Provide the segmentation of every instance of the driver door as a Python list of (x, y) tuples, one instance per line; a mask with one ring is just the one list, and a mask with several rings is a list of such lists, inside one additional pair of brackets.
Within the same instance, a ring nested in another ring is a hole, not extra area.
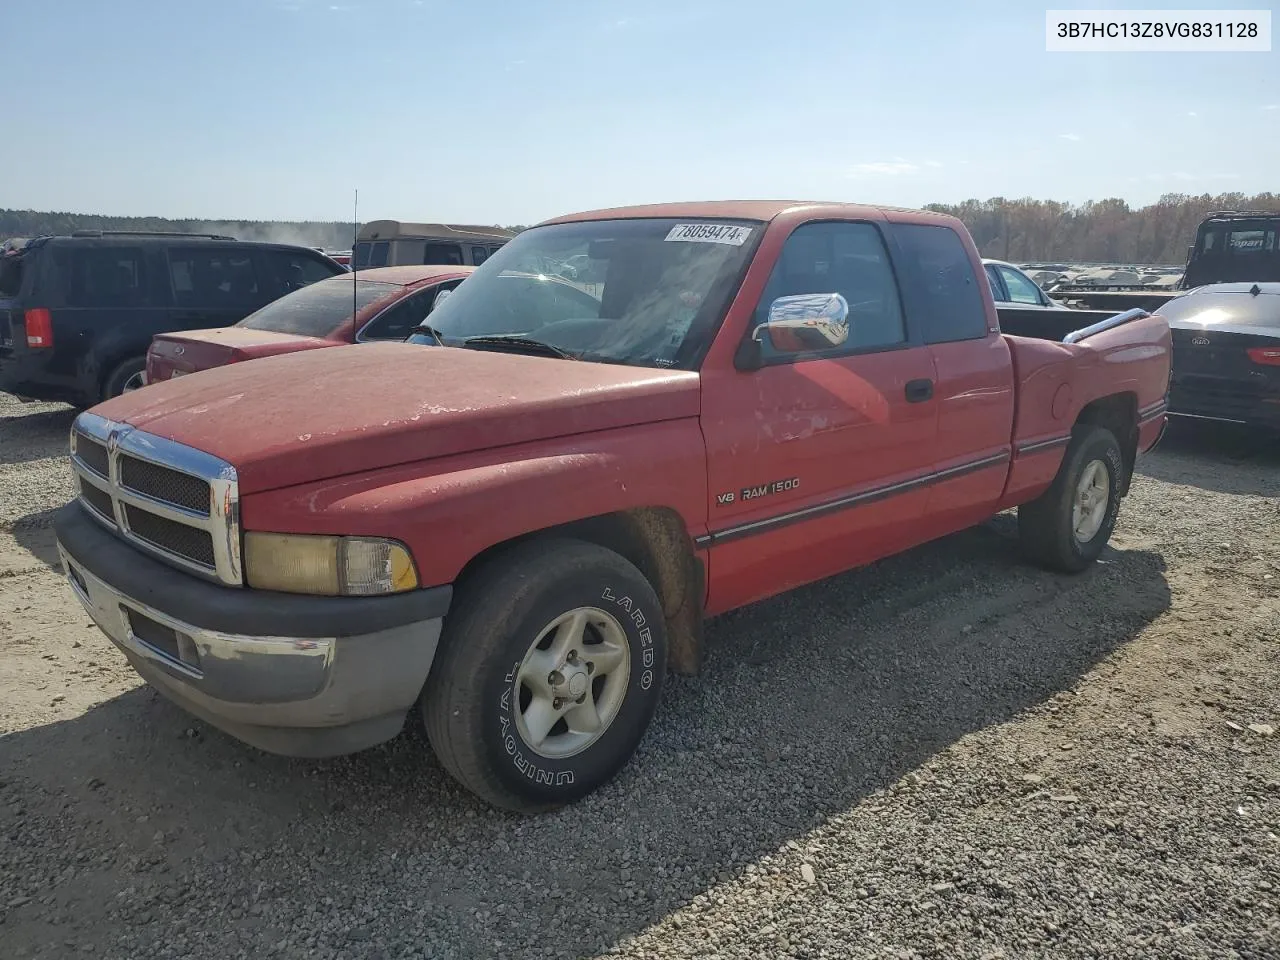
[(772, 349), (765, 336), (759, 370), (704, 372), (702, 422), (708, 450), (710, 555), (708, 610), (715, 613), (867, 563), (921, 540), (928, 489), (921, 480), (931, 471), (939, 410), (933, 397), (934, 367), (929, 349), (907, 324), (884, 240), (877, 225), (860, 222), (823, 222), (800, 225), (787, 239), (753, 317), (753, 328), (766, 320), (776, 297), (840, 293), (850, 306), (848, 340), (840, 345), (793, 354)]

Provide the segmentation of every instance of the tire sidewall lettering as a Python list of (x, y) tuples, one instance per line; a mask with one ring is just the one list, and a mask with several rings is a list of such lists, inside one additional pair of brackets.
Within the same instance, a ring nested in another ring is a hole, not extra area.
[[(508, 654), (493, 669), (485, 723), (485, 738), (493, 747), (499, 774), (507, 781), (519, 781), (521, 791), (535, 791), (551, 799), (564, 792), (578, 793), (592, 782), (600, 779), (598, 771), (618, 749), (632, 750), (648, 722), (665, 663), (665, 628), (658, 609), (650, 609), (650, 602), (602, 572), (593, 590), (572, 590), (573, 597), (557, 601), (550, 600), (559, 590), (531, 606), (524, 616), (517, 636), (512, 636)], [(611, 613), (623, 629), (630, 647), (631, 668), (627, 692), (616, 716), (600, 739), (583, 751), (566, 758), (543, 757), (527, 745), (519, 733), (514, 712), (519, 709), (520, 685), (518, 674), (525, 652), (535, 633), (566, 610), (578, 606), (596, 606)]]

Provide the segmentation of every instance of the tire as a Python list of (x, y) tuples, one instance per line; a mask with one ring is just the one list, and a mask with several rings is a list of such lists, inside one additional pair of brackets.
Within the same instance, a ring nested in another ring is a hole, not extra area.
[[(1105, 428), (1088, 424), (1075, 427), (1058, 473), (1049, 489), (1037, 499), (1018, 508), (1019, 537), (1028, 556), (1040, 565), (1060, 572), (1079, 573), (1097, 560), (1114, 530), (1121, 499), (1121, 483), (1124, 469), (1121, 448), (1114, 434)], [(1080, 518), (1074, 513), (1087, 472), (1094, 482), (1087, 486), (1098, 494), (1105, 490), (1105, 506), (1088, 509), (1083, 506)], [(1076, 519), (1084, 520), (1087, 514), (1089, 521), (1077, 528)], [(1105, 473), (1105, 478), (1093, 472), (1094, 466)]]
[[(446, 621), (439, 651), (423, 691), (421, 708), (429, 742), (445, 769), (465, 787), (497, 807), (530, 814), (574, 802), (609, 781), (631, 758), (653, 716), (665, 676), (667, 649), (662, 607), (651, 585), (638, 569), (613, 551), (573, 539), (534, 540), (504, 553), (467, 578)], [(591, 733), (591, 712), (572, 698), (585, 685), (603, 730)], [(568, 643), (576, 624), (586, 622), (585, 643)], [(541, 741), (538, 740), (539, 717), (545, 731), (548, 717), (560, 717)], [(578, 650), (577, 658), (564, 659), (567, 650)], [(609, 660), (603, 672), (594, 666)], [(536, 650), (541, 637), (546, 650)]]
[[(101, 400), (106, 401), (145, 384), (145, 372), (146, 360), (144, 356), (126, 360), (114, 368), (104, 381)], [(141, 377), (143, 382), (138, 382)]]

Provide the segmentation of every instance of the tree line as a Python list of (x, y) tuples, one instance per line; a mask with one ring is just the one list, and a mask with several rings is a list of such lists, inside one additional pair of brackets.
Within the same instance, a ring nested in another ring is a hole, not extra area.
[(984, 256), (1015, 261), (1063, 261), (1182, 265), (1199, 223), (1211, 212), (1227, 210), (1261, 210), (1280, 213), (1280, 194), (1265, 193), (1248, 196), (1240, 193), (1188, 195), (1171, 193), (1161, 196), (1155, 203), (1135, 208), (1118, 198), (1074, 204), (1030, 199), (967, 200), (959, 204), (929, 204), (927, 209), (958, 216), (966, 225)]
[[(967, 225), (983, 255), (1022, 262), (1059, 260), (1109, 263), (1182, 264), (1198, 224), (1210, 212), (1229, 209), (1263, 210), (1280, 213), (1280, 193), (1263, 193), (1250, 196), (1239, 193), (1190, 195), (1169, 193), (1150, 205), (1133, 207), (1119, 197), (1077, 204), (1030, 199), (972, 199), (956, 204), (928, 204), (927, 209), (955, 215)], [(292, 243), (334, 250), (350, 249), (356, 226), (349, 222), (308, 221), (304, 222), (179, 220), (156, 217), (111, 217), (58, 212), (0, 209), (0, 239), (70, 233), (79, 230), (215, 233), (250, 240)], [(517, 233), (524, 226), (508, 226)]]

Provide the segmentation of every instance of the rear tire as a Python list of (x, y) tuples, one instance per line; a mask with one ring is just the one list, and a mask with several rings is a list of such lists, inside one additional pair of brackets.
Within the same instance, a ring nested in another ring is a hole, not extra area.
[(666, 668), (666, 637), (661, 605), (651, 585), (634, 565), (611, 550), (576, 540), (549, 539), (520, 544), (468, 576), (445, 623), (440, 650), (424, 688), (421, 707), (429, 742), (446, 770), (464, 786), (495, 806), (526, 813), (549, 810), (577, 800), (606, 783), (626, 764), (642, 738), (656, 709)]
[(146, 360), (144, 356), (126, 360), (114, 368), (104, 381), (101, 399), (105, 401), (145, 385), (145, 374)]
[(1119, 442), (1111, 431), (1099, 426), (1085, 424), (1076, 427), (1058, 473), (1049, 489), (1037, 499), (1018, 508), (1019, 537), (1028, 556), (1035, 562), (1050, 569), (1070, 573), (1081, 572), (1098, 559), (1113, 532), (1119, 510), (1124, 464)]

